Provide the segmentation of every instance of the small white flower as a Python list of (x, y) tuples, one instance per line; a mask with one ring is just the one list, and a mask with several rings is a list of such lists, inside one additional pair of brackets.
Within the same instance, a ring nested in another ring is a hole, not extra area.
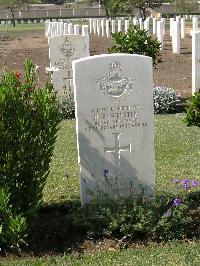
[(53, 66), (49, 67), (47, 67), (45, 68), (46, 72), (46, 73), (51, 72), (51, 73), (59, 71), (60, 69)]
[(40, 66), (39, 66), (35, 64), (35, 71), (36, 71), (40, 69)]

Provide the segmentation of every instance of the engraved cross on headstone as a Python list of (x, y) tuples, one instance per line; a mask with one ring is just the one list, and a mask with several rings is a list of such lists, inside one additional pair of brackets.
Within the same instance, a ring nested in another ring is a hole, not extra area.
[(120, 147), (120, 137), (121, 133), (113, 133), (113, 134), (115, 137), (115, 146), (112, 148), (104, 148), (104, 154), (108, 153), (106, 152), (113, 153), (114, 153), (115, 159), (115, 163), (117, 168), (116, 171), (117, 176), (120, 172), (120, 166), (121, 152), (125, 151), (129, 151), (130, 154), (131, 152), (131, 144), (129, 144), (126, 146)]

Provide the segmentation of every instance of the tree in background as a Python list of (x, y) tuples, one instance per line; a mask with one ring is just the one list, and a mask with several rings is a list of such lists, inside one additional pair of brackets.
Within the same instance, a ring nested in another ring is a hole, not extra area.
[(106, 17), (108, 18), (112, 16), (117, 16), (123, 9), (124, 11), (125, 4), (123, 3), (127, 1), (125, 0), (89, 0), (90, 3), (95, 3), (93, 2), (99, 3), (100, 6), (105, 9), (106, 13)]
[(118, 14), (122, 11), (125, 11), (130, 13), (131, 14), (132, 14), (134, 9), (137, 8), (140, 10), (140, 15), (143, 19), (144, 21), (146, 18), (146, 12), (148, 8), (152, 8), (159, 7), (164, 3), (169, 2), (173, 2), (170, 0), (90, 0), (90, 2), (99, 2), (100, 5), (104, 8), (105, 8), (107, 18), (108, 17), (109, 17), (113, 14)]
[(2, 7), (10, 11), (12, 16), (12, 21), (14, 28), (15, 26), (15, 12), (22, 8), (27, 6), (32, 3), (34, 3), (34, 1), (32, 0), (0, 0), (0, 7)]
[(146, 12), (148, 8), (152, 8), (152, 9), (156, 7), (160, 7), (163, 3), (169, 2), (171, 1), (159, 0), (127, 0), (123, 1), (123, 0), (121, 1), (126, 3), (125, 4), (128, 10), (133, 10), (134, 8), (138, 8), (140, 11), (140, 16), (142, 17), (143, 21), (146, 19)]
[(198, 9), (198, 0), (177, 0), (176, 3), (176, 11), (182, 13), (191, 14), (193, 10), (194, 11)]

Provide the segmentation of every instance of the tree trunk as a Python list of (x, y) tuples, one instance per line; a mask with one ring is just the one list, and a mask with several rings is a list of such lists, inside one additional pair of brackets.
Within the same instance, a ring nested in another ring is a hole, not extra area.
[(14, 27), (16, 26), (15, 21), (14, 10), (10, 9), (12, 16), (12, 23)]
[(106, 17), (109, 18), (109, 11), (106, 3), (105, 5)]
[(144, 21), (146, 20), (146, 8), (142, 8), (141, 10), (143, 22)]

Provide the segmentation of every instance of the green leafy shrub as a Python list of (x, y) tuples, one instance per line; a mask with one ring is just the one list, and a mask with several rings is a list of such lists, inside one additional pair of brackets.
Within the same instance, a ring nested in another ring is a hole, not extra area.
[(17, 249), (19, 249), (21, 245), (23, 245), (25, 242), (27, 230), (27, 225), (26, 218), (19, 214), (17, 215), (12, 208), (12, 207), (9, 202), (10, 195), (4, 190), (0, 188), (0, 247), (2, 248), (7, 247)]
[(195, 126), (200, 127), (200, 92), (197, 92), (192, 98), (189, 102), (189, 104), (187, 108), (186, 109), (186, 116), (184, 120), (187, 124), (187, 126)]
[(75, 118), (75, 107), (74, 96), (70, 94), (71, 95), (65, 94), (64, 94), (58, 98), (58, 101), (59, 105), (62, 115), (63, 119), (71, 119)]
[(122, 199), (117, 202), (115, 201), (94, 202), (81, 208), (70, 215), (70, 220), (74, 226), (82, 226), (82, 231), (87, 233), (89, 237), (96, 238), (108, 236), (114, 238), (120, 239), (126, 236), (133, 240), (150, 240), (163, 241), (175, 239), (180, 239), (198, 237), (199, 235), (200, 223), (200, 199), (199, 182), (196, 180), (183, 179), (185, 180), (174, 180), (173, 185), (176, 192), (169, 194), (164, 194), (157, 196), (153, 199), (149, 200), (142, 198)]
[(0, 80), (0, 178), (0, 187), (6, 189), (10, 195), (10, 203), (17, 213), (24, 213), (28, 215), (40, 205), (42, 198), (42, 193), (49, 171), (49, 165), (51, 158), (60, 120), (60, 114), (52, 84), (48, 83), (42, 88), (37, 88), (36, 79), (36, 68), (30, 60), (27, 60), (24, 66), (24, 75), (18, 72), (16, 73), (5, 71)]
[(128, 29), (127, 33), (123, 32), (112, 34), (112, 37), (114, 41), (114, 44), (109, 50), (110, 53), (122, 53), (135, 54), (139, 54), (147, 56), (152, 57), (153, 63), (154, 66), (158, 64), (160, 61), (160, 45), (161, 45), (159, 41), (148, 35), (148, 32), (145, 30), (141, 30), (136, 26), (132, 26)]
[(177, 104), (179, 101), (178, 95), (175, 90), (171, 89), (172, 88), (159, 87), (155, 87), (154, 90), (153, 94), (154, 100), (154, 112), (157, 113), (162, 113), (164, 114), (169, 113), (173, 113), (177, 108)]

